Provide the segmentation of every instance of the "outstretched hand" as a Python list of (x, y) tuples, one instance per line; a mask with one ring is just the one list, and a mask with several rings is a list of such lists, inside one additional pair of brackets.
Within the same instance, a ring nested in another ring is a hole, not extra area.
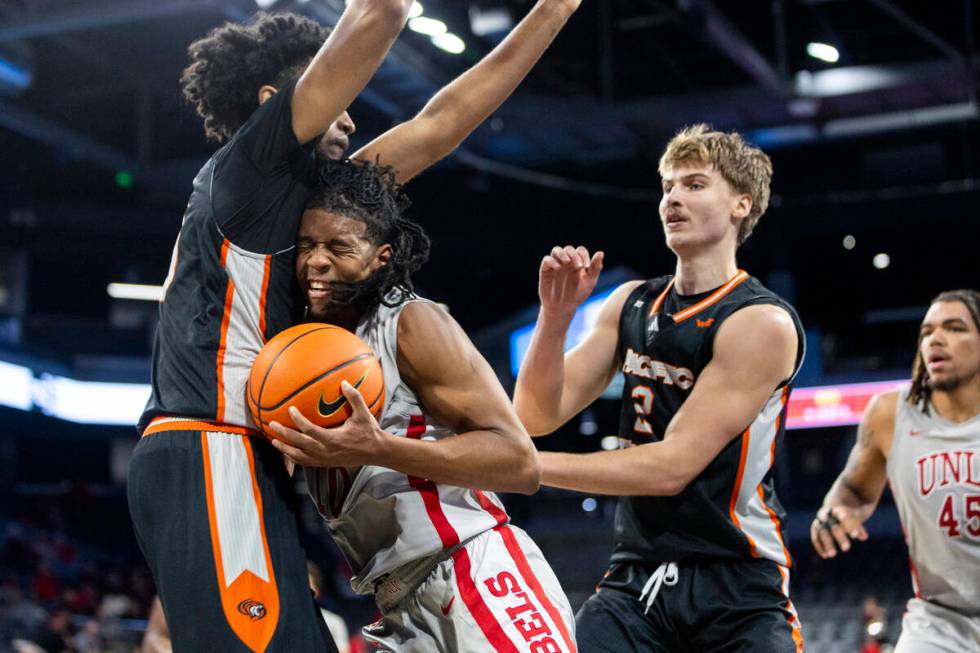
[(323, 428), (311, 422), (296, 408), (292, 406), (288, 410), (297, 429), (290, 428), (274, 421), (269, 424), (277, 437), (271, 443), (287, 458), (298, 464), (311, 467), (356, 467), (369, 464), (376, 464), (382, 454), (387, 434), (381, 430), (360, 392), (346, 381), (341, 381), (341, 391), (352, 408), (352, 414), (342, 425), (332, 428)]
[(544, 311), (556, 316), (570, 318), (581, 303), (589, 297), (595, 287), (602, 268), (604, 253), (598, 250), (591, 258), (586, 247), (557, 246), (542, 260), (539, 272), (539, 297)]
[(845, 553), (851, 549), (851, 540), (867, 541), (868, 537), (861, 518), (856, 510), (843, 506), (835, 506), (831, 508), (821, 508), (811, 525), (811, 541), (817, 553), (824, 559), (836, 557), (838, 550)]

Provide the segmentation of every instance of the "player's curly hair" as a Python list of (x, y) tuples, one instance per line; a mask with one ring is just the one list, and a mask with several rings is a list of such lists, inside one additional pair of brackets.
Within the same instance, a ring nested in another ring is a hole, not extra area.
[[(932, 391), (925, 362), (921, 352), (921, 344), (924, 336), (920, 333), (917, 343), (916, 352), (912, 368), (912, 380), (908, 398), (908, 402), (912, 405), (919, 408), (923, 413), (928, 414)], [(980, 332), (980, 292), (970, 289), (960, 289), (941, 292), (930, 302), (930, 306), (938, 302), (960, 302), (964, 304), (971, 316), (976, 328)]]
[(743, 244), (769, 205), (771, 180), (773, 172), (771, 160), (762, 150), (746, 142), (740, 134), (715, 131), (708, 124), (700, 123), (688, 127), (678, 132), (668, 144), (659, 162), (658, 170), (662, 177), (668, 169), (678, 164), (691, 163), (713, 166), (736, 192), (751, 195), (752, 207), (748, 215), (742, 220), (737, 237), (737, 245)]
[[(425, 264), (430, 254), (430, 239), (419, 224), (402, 216), (410, 203), (392, 168), (376, 163), (349, 160), (341, 162), (324, 160), (319, 163), (318, 182), (307, 201), (306, 209), (321, 209), (365, 222), (365, 236), (375, 245), (389, 244), (392, 249), (391, 258), (367, 279), (358, 283), (331, 282), (332, 299), (338, 303), (354, 305), (364, 313), (379, 304), (387, 306), (397, 305), (401, 298), (415, 293), (411, 275)], [(391, 296), (393, 290), (400, 291)]]
[(279, 88), (301, 75), (329, 34), (329, 30), (311, 19), (291, 13), (270, 14), (259, 11), (246, 26), (227, 22), (188, 46), (190, 62), (181, 75), (180, 82), (184, 97), (204, 120), (205, 132), (208, 138), (223, 142), (231, 138), (258, 106), (258, 89), (266, 84)]

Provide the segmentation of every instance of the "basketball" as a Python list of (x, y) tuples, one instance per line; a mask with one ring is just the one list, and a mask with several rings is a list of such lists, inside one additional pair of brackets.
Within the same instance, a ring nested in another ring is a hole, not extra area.
[(294, 405), (309, 420), (322, 427), (334, 427), (343, 423), (352, 413), (352, 408), (341, 391), (341, 382), (345, 380), (359, 390), (372, 414), (377, 418), (384, 406), (385, 390), (381, 366), (370, 347), (354, 333), (333, 325), (321, 323), (308, 323), (292, 327), (280, 333), (266, 343), (253, 363), (246, 389), (248, 409), (255, 424), (270, 437), (277, 437), (268, 425), (273, 421), (296, 428), (287, 410)]

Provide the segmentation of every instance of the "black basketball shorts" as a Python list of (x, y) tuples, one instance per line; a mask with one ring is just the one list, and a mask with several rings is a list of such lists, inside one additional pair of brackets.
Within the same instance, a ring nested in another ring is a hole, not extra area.
[(155, 420), (145, 431), (133, 454), (128, 477), (128, 501), (136, 536), (149, 565), (162, 602), (175, 651), (231, 652), (235, 651), (332, 652), (337, 651), (310, 593), (305, 556), (298, 539), (297, 498), (281, 455), (264, 438), (245, 429), (196, 421), (167, 418)]
[(799, 619), (788, 595), (788, 571), (767, 560), (669, 564), (664, 565), (630, 562), (612, 564), (594, 594), (581, 608), (576, 617), (576, 631), (580, 652), (587, 653), (799, 653), (804, 649)]

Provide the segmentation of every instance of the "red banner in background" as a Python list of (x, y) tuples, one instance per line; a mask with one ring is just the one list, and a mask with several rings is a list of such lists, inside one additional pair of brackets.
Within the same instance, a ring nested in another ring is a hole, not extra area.
[(908, 384), (907, 380), (891, 381), (797, 388), (793, 391), (789, 401), (786, 428), (793, 429), (853, 425), (859, 423), (865, 409), (873, 396), (879, 393), (894, 390)]

